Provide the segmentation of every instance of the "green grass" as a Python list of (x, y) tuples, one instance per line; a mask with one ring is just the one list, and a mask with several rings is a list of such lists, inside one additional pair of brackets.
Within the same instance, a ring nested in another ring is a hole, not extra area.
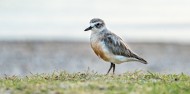
[(171, 74), (167, 75), (154, 73), (147, 72), (149, 73), (136, 72), (132, 73), (126, 73), (119, 75), (101, 75), (93, 72), (77, 73), (72, 73), (72, 74), (65, 72), (56, 72), (52, 74), (37, 74), (27, 77), (17, 77), (15, 76), (0, 78), (0, 94), (116, 94), (114, 93), (121, 94), (190, 94), (190, 76), (183, 74)]

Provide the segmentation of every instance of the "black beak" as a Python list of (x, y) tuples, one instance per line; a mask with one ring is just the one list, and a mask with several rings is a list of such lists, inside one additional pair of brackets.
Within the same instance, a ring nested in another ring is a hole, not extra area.
[(92, 29), (94, 27), (92, 27), (91, 26), (87, 28), (83, 31), (87, 31)]

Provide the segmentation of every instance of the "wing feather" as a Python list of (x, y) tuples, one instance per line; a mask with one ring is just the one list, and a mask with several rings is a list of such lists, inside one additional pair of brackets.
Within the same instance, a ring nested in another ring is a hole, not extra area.
[(120, 37), (113, 33), (106, 33), (102, 39), (102, 40), (106, 45), (106, 46), (109, 50), (111, 52), (115, 55), (121, 55), (127, 57), (136, 58), (138, 60), (143, 61), (141, 62), (146, 64), (147, 63), (146, 60), (145, 60), (142, 58), (138, 56), (131, 51), (130, 50), (124, 42)]

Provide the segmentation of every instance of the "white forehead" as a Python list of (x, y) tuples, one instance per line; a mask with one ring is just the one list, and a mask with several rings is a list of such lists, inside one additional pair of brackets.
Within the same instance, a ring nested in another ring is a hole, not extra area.
[(100, 22), (93, 22), (95, 23), (90, 23), (90, 26), (93, 26), (97, 24), (98, 23), (102, 23)]

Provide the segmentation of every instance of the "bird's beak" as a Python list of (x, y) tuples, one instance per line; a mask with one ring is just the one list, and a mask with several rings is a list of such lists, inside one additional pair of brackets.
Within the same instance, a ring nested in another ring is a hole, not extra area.
[(91, 30), (93, 27), (90, 26), (83, 31), (86, 31)]

